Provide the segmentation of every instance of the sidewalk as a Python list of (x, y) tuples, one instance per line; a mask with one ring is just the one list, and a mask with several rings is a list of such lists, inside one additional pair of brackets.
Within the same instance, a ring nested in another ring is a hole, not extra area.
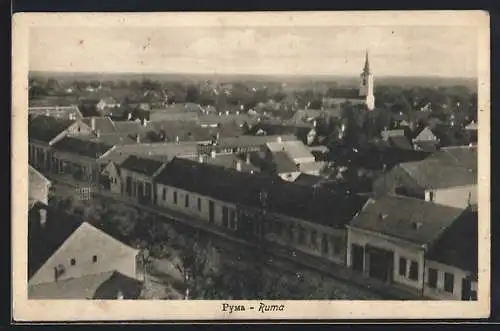
[[(274, 257), (282, 259), (295, 264), (321, 272), (333, 278), (377, 293), (389, 299), (398, 300), (412, 300), (419, 299), (423, 300), (428, 299), (419, 296), (415, 290), (396, 287), (368, 277), (358, 273), (341, 265), (326, 261), (319, 257), (313, 256), (295, 249), (295, 256), (283, 253), (284, 247), (272, 247), (278, 244), (268, 244), (268, 253)], [(193, 227), (229, 241), (250, 248), (257, 248), (256, 244), (237, 238), (227, 230), (214, 227), (203, 220), (170, 210), (160, 207), (143, 205), (132, 199), (103, 190), (95, 191), (97, 195), (120, 202), (169, 219), (176, 222)], [(60, 184), (75, 187), (81, 186), (82, 184), (74, 180), (66, 178), (57, 178), (53, 175), (49, 177), (55, 184)]]

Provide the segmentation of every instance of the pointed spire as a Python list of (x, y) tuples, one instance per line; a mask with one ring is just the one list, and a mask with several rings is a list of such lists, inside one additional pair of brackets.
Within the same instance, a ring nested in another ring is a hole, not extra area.
[(369, 57), (368, 50), (366, 50), (365, 60), (365, 64), (364, 67), (363, 72), (369, 74), (367, 73), (371, 73), (370, 72)]

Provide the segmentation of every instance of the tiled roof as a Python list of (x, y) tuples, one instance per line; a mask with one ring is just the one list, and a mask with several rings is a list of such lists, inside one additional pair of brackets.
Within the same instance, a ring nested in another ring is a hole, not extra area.
[(52, 140), (57, 136), (70, 127), (70, 126), (76, 122), (74, 120), (60, 119), (55, 118), (50, 116), (36, 116), (29, 118), (28, 127), (28, 131), (29, 139), (32, 139), (48, 143)]
[(266, 143), (266, 145), (271, 152), (275, 152), (282, 151), (286, 152), (293, 160), (304, 158), (315, 158), (304, 143), (298, 140), (292, 141), (283, 141), (280, 142), (274, 141)]
[(70, 153), (92, 158), (98, 159), (105, 153), (110, 150), (114, 146), (105, 144), (100, 142), (96, 142), (74, 137), (65, 137), (53, 145), (54, 150), (63, 152)]
[(124, 275), (116, 271), (110, 271), (97, 274), (94, 274), (81, 277), (62, 280), (55, 282), (32, 285), (28, 287), (28, 299), (64, 299), (69, 300), (74, 299), (101, 300), (111, 300), (116, 299), (119, 293), (123, 294), (123, 299), (137, 299), (142, 291), (142, 282)]
[(130, 155), (119, 165), (121, 169), (124, 169), (143, 174), (150, 177), (152, 176), (163, 167), (164, 163), (159, 161), (143, 157), (139, 157), (132, 155)]
[(355, 213), (359, 210), (367, 198), (355, 195), (349, 196), (339, 195), (329, 190), (318, 188), (311, 188), (287, 182), (280, 179), (259, 174), (250, 174), (202, 163), (176, 158), (169, 163), (157, 178), (157, 182), (163, 184), (193, 192), (224, 201), (250, 207), (260, 207), (259, 194), (264, 189), (268, 194), (268, 205), (269, 211), (334, 227), (341, 227), (352, 218)]
[(438, 150), (438, 146), (436, 142), (432, 141), (418, 141), (413, 143), (421, 150), (427, 152), (435, 152)]
[(273, 136), (259, 136), (243, 135), (236, 137), (222, 137), (218, 142), (217, 146), (222, 148), (227, 147), (227, 148), (238, 147), (263, 146), (265, 146), (267, 142), (277, 141), (279, 138), (282, 141), (297, 141), (297, 137), (293, 135)]
[(86, 124), (91, 128), (92, 128), (92, 121), (94, 121), (95, 125), (95, 131), (99, 131), (102, 134), (111, 134), (116, 132), (116, 130), (112, 120), (109, 117), (106, 116), (102, 117), (92, 117), (83, 119), (83, 122)]
[(311, 175), (303, 173), (301, 173), (294, 182), (296, 184), (308, 186), (315, 186), (321, 183), (324, 179), (323, 177), (319, 176)]
[(144, 130), (140, 123), (133, 121), (115, 121), (113, 122), (115, 130), (118, 134), (129, 135), (131, 135), (136, 134)]
[(471, 185), (477, 185), (477, 148), (471, 147), (456, 147), (441, 149), (422, 161), (402, 163), (399, 166), (413, 178), (420, 187), (427, 188), (444, 188)]
[(104, 163), (111, 162), (115, 162), (116, 164), (120, 164), (130, 155), (140, 156), (150, 158), (155, 157), (159, 157), (166, 162), (169, 161), (175, 157), (189, 157), (197, 155), (197, 144), (194, 142), (182, 142), (180, 143), (143, 143), (120, 146), (117, 146), (99, 161)]
[(478, 212), (466, 211), (449, 227), (432, 247), (428, 253), (427, 258), (428, 259), (459, 268), (463, 270), (469, 271), (476, 275), (478, 272)]
[(392, 136), (388, 138), (388, 142), (390, 146), (398, 149), (409, 150), (413, 150), (413, 147), (408, 139), (408, 138), (403, 135), (404, 136)]
[[(249, 173), (257, 173), (261, 170), (255, 166), (251, 163), (248, 163), (244, 160), (234, 154), (219, 154), (214, 157), (207, 155), (201, 155), (202, 162), (208, 164), (222, 167), (228, 169), (236, 169), (236, 163), (239, 162), (241, 167), (241, 171)], [(200, 156), (194, 156), (192, 157), (187, 157), (187, 159), (200, 162)]]
[(463, 213), (462, 209), (455, 208), (437, 204), (419, 199), (400, 196), (394, 196), (388, 195), (377, 199), (370, 199), (361, 210), (358, 215), (353, 218), (349, 225), (354, 228), (362, 229), (403, 240), (420, 245), (426, 245), (431, 244)]
[(276, 167), (276, 170), (278, 174), (294, 172), (298, 172), (300, 170), (297, 166), (289, 157), (285, 152), (277, 152), (273, 153), (273, 161)]
[(48, 107), (30, 107), (28, 111), (29, 115), (34, 116), (38, 116), (42, 115), (49, 116), (61, 119), (73, 120), (77, 119), (81, 119), (83, 116), (79, 110), (77, 106), (63, 106), (65, 107), (57, 106), (52, 106)]

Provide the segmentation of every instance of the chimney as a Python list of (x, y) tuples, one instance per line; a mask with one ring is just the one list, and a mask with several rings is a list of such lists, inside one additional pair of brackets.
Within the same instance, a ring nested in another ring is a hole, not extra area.
[(276, 140), (278, 143), (282, 143), (282, 137), (280, 136), (278, 136)]
[(313, 127), (316, 128), (317, 126), (317, 120), (314, 120), (313, 123)]
[(416, 222), (413, 222), (413, 226), (414, 230), (418, 230), (417, 231), (422, 227), (423, 223), (418, 221), (414, 221)]
[(215, 159), (216, 157), (216, 152), (213, 148), (210, 153), (211, 157), (211, 158)]
[(236, 160), (235, 163), (235, 170), (239, 171), (240, 173), (242, 170), (242, 165), (240, 160)]
[(40, 209), (39, 212), (39, 217), (40, 225), (41, 227), (45, 227), (47, 220), (47, 210), (45, 209)]
[(91, 117), (91, 127), (92, 131), (95, 131), (95, 127), (96, 125), (95, 121), (95, 117)]
[(180, 140), (179, 141), (179, 136), (176, 136), (175, 138), (175, 142), (178, 144)]
[(218, 142), (220, 138), (220, 134), (218, 131), (216, 134), (216, 139)]
[(136, 138), (136, 142), (139, 143), (141, 142), (140, 134), (137, 134)]

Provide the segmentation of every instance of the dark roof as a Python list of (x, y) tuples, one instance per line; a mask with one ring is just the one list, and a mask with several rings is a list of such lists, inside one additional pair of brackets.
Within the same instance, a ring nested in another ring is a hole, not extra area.
[(276, 171), (278, 174), (283, 173), (295, 172), (299, 171), (299, 169), (297, 165), (291, 160), (285, 152), (276, 152), (274, 153), (273, 154), (273, 161), (276, 167)]
[(105, 153), (110, 150), (113, 146), (99, 142), (91, 141), (84, 139), (73, 137), (65, 137), (59, 141), (54, 144), (53, 147), (56, 151), (61, 151), (69, 153), (76, 154), (87, 157), (98, 159)]
[[(420, 199), (398, 196), (387, 195), (387, 196), (369, 200), (355, 218), (350, 222), (350, 226), (356, 228), (365, 230), (400, 239), (420, 245), (425, 245), (433, 243), (464, 211), (460, 209), (437, 204)], [(419, 224), (419, 228), (414, 227)]]
[[(28, 279), (32, 277), (34, 274), (47, 260), (83, 222), (74, 216), (53, 208), (37, 203), (30, 211), (28, 217), (29, 224), (28, 231)], [(40, 228), (39, 219), (39, 212), (41, 208), (47, 210), (46, 220), (46, 224), (44, 228)]]
[(350, 220), (368, 198), (355, 195), (347, 196), (338, 194), (327, 189), (307, 187), (284, 181), (276, 177), (272, 177), (259, 174), (250, 174), (203, 163), (182, 159), (174, 158), (157, 177), (158, 183), (183, 189), (190, 192), (194, 192), (220, 200), (245, 206), (257, 208), (261, 205), (259, 201), (259, 193), (265, 190), (268, 194), (268, 209), (272, 212), (302, 219), (334, 227), (340, 227)]
[(430, 153), (434, 152), (438, 150), (438, 146), (437, 142), (433, 141), (417, 141), (413, 143), (421, 150), (425, 152), (430, 152)]
[(48, 143), (65, 130), (69, 128), (75, 122), (74, 120), (60, 119), (55, 118), (50, 116), (44, 116), (40, 115), (29, 118), (28, 127), (28, 131), (29, 139), (32, 139)]
[(409, 140), (404, 136), (391, 136), (393, 137), (389, 137), (388, 140), (390, 146), (398, 149), (409, 150), (413, 150), (413, 148)]
[(124, 169), (143, 174), (150, 177), (154, 175), (163, 165), (164, 163), (160, 161), (154, 159), (143, 157), (138, 157), (134, 155), (130, 155), (120, 164), (120, 168)]
[(436, 152), (427, 158), (420, 161), (414, 162), (401, 163), (399, 166), (414, 179), (419, 186), (423, 188), (444, 188), (477, 184), (477, 148), (472, 147), (444, 148)]
[(81, 277), (62, 280), (56, 282), (37, 284), (28, 287), (28, 297), (31, 299), (77, 299), (100, 300), (111, 300), (116, 299), (119, 293), (123, 294), (123, 299), (135, 299), (139, 298), (142, 288), (142, 282), (136, 279), (124, 275), (117, 271), (110, 271), (96, 274), (86, 275)]
[(308, 186), (313, 186), (317, 185), (325, 179), (321, 176), (317, 176), (303, 173), (298, 176), (294, 182), (296, 184)]
[(463, 270), (469, 271), (476, 275), (478, 272), (478, 213), (473, 211), (466, 211), (446, 230), (436, 243), (432, 246), (427, 255), (428, 259), (459, 268)]

